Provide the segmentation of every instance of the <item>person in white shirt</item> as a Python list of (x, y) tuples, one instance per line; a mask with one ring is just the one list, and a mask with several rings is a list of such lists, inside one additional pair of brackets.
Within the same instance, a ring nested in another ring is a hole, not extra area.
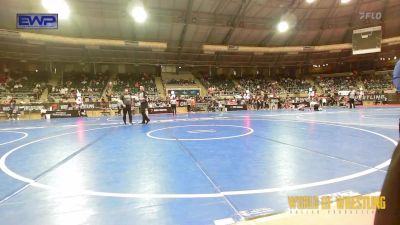
[(326, 98), (322, 98), (322, 106), (326, 106), (327, 104), (327, 99)]
[(176, 104), (177, 103), (175, 93), (174, 95), (174, 91), (171, 91), (170, 102), (173, 116), (176, 116), (177, 111)]
[(355, 100), (356, 94), (355, 90), (353, 90), (349, 93), (348, 98), (349, 96), (349, 107), (350, 109), (355, 108)]

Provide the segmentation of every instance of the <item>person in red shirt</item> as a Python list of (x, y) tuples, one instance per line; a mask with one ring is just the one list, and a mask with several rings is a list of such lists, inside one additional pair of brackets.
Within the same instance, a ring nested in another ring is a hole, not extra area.
[(192, 97), (191, 100), (191, 107), (192, 111), (195, 111), (196, 102), (195, 98)]

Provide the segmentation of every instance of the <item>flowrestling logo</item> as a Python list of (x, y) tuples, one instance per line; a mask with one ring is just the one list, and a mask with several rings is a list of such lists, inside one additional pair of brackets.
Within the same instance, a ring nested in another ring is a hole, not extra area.
[(381, 20), (382, 18), (382, 13), (380, 12), (360, 12), (360, 19), (363, 20)]
[(16, 19), (16, 28), (19, 29), (58, 29), (58, 14), (17, 14)]

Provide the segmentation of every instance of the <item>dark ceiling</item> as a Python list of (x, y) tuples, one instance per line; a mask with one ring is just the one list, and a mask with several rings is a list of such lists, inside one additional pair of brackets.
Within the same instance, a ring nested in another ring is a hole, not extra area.
[[(40, 45), (0, 38), (0, 57), (50, 60), (140, 63), (156, 63), (214, 65), (230, 64), (234, 65), (273, 64), (295, 64), (324, 59), (333, 61), (351, 59), (351, 52), (300, 54), (295, 55), (279, 54), (256, 55), (252, 54), (220, 53), (209, 55), (202, 52), (201, 46), (205, 44), (259, 46), (301, 46), (351, 43), (352, 29), (382, 25), (384, 38), (400, 36), (400, 0), (353, 0), (347, 4), (341, 4), (339, 0), (317, 0), (310, 5), (304, 0), (143, 0), (144, 4), (149, 14), (149, 19), (143, 24), (135, 24), (128, 11), (133, 2), (122, 0), (66, 0), (71, 8), (70, 18), (60, 22), (58, 30), (42, 30), (34, 32), (64, 36), (128, 40), (135, 41), (153, 41), (166, 42), (169, 48), (164, 52), (154, 52), (145, 50), (109, 48), (88, 49), (84, 47), (53, 45)], [(45, 12), (39, 0), (2, 0), (0, 11), (0, 29), (15, 30), (16, 13), (34, 13)], [(276, 32), (276, 24), (282, 19), (288, 20), (292, 28), (286, 33)], [(362, 12), (369, 12), (383, 17), (379, 19), (361, 19)], [(398, 54), (398, 48), (391, 47), (383, 49), (389, 54)], [(372, 54), (375, 58), (380, 54)]]

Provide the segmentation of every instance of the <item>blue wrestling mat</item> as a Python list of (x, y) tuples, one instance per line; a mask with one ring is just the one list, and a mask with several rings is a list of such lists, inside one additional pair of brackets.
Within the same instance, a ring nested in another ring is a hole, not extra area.
[(339, 193), (366, 194), (379, 191), (384, 179), (391, 155), (397, 143), (400, 108), (374, 108), (370, 109), (330, 109), (321, 112), (273, 111), (246, 111), (223, 113), (195, 113), (176, 116), (166, 115), (153, 116), (149, 125), (136, 124), (132, 126), (122, 125), (122, 119), (117, 117), (62, 119), (35, 121), (11, 121), (0, 123), (0, 217), (8, 225), (87, 224), (106, 225), (115, 224), (212, 225), (218, 220), (237, 221), (260, 214), (264, 215), (280, 213), (288, 210), (287, 195), (323, 195)]

